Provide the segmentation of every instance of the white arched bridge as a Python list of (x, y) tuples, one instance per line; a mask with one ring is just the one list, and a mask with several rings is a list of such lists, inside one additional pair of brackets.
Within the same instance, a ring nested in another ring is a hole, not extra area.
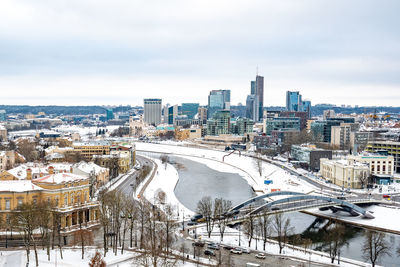
[[(371, 204), (380, 203), (380, 201), (368, 199), (359, 199), (355, 198), (346, 200), (318, 195), (313, 195), (296, 192), (286, 191), (277, 191), (257, 196), (243, 202), (232, 208), (227, 214), (230, 215), (236, 214), (240, 212), (245, 217), (260, 214), (268, 214), (288, 212), (307, 210), (311, 208), (330, 209), (334, 212), (339, 211), (344, 211), (349, 213), (354, 216), (362, 215), (365, 218), (375, 218), (370, 212), (355, 204)], [(286, 197), (275, 200), (270, 199), (275, 196), (284, 196)], [(252, 204), (261, 200), (265, 201), (257, 206)]]

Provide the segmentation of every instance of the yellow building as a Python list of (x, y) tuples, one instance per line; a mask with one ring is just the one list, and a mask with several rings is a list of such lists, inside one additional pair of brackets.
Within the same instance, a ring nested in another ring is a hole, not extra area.
[(110, 153), (110, 144), (106, 142), (102, 142), (98, 141), (100, 142), (80, 143), (73, 143), (73, 148), (75, 152), (79, 152), (85, 160), (86, 161), (91, 161), (95, 155), (109, 155)]
[(344, 159), (338, 160), (330, 160), (323, 157), (320, 161), (320, 173), (323, 178), (328, 181), (344, 188), (361, 188), (364, 183), (364, 187), (365, 186), (370, 173), (369, 172), (369, 167), (367, 164), (354, 161), (355, 160), (348, 160)]
[[(32, 180), (31, 172), (28, 168), (27, 175), (27, 180), (22, 180), (0, 181), (0, 213), (5, 219), (20, 205), (24, 203), (36, 203), (40, 201), (45, 201), (54, 205), (54, 211), (60, 214), (62, 231), (66, 232), (78, 229), (81, 223), (87, 226), (93, 226), (98, 224), (98, 203), (89, 199), (89, 179), (85, 177), (69, 173), (63, 173), (51, 174)], [(53, 167), (49, 167), (50, 173)]]

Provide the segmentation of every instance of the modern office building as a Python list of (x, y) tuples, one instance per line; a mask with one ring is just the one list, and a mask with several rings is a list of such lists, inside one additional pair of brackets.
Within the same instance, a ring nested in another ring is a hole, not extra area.
[(271, 135), (272, 131), (295, 131), (300, 132), (300, 118), (294, 117), (275, 117), (273, 118), (268, 118), (264, 120), (264, 131), (267, 135)]
[(374, 134), (373, 132), (362, 132), (356, 131), (358, 132), (351, 132), (350, 135), (350, 141), (353, 151), (356, 153), (363, 151), (366, 147), (369, 141), (373, 140)]
[(308, 114), (308, 118), (311, 118), (311, 101), (309, 100), (305, 100), (303, 101), (302, 102), (302, 111), (307, 113)]
[(300, 119), (300, 130), (302, 130), (306, 128), (307, 126), (307, 120), (309, 115), (307, 112), (287, 111), (283, 111), (278, 114), (279, 117), (296, 117)]
[(208, 114), (208, 109), (205, 107), (199, 107), (198, 110), (198, 119), (204, 122), (205, 123), (207, 119), (208, 115), (207, 112)]
[(228, 110), (222, 110), (215, 112), (215, 113), (212, 119), (207, 120), (207, 135), (214, 135), (229, 134), (230, 132), (230, 111)]
[(286, 94), (286, 107), (287, 111), (303, 111), (302, 108), (302, 97), (299, 91), (287, 91)]
[(254, 121), (251, 120), (247, 118), (238, 118), (234, 121), (233, 125), (231, 122), (231, 130), (232, 134), (243, 135), (244, 135), (247, 133), (252, 133), (253, 131)]
[(376, 153), (390, 155), (394, 157), (394, 170), (396, 173), (400, 173), (400, 142), (388, 141), (369, 141), (367, 145), (366, 150), (369, 152), (374, 152)]
[(175, 121), (178, 115), (178, 105), (170, 106), (168, 105), (164, 107), (164, 122), (165, 124), (169, 124), (171, 125), (175, 124)]
[(214, 117), (213, 116), (216, 111), (225, 110), (229, 110), (230, 108), (230, 90), (212, 90), (209, 95), (208, 98), (208, 118)]
[(314, 146), (310, 145), (292, 145), (291, 148), (291, 157), (295, 160), (304, 163), (313, 171), (319, 171), (320, 167), (320, 160), (321, 158), (325, 158), (332, 159), (332, 152), (331, 150), (327, 150), (319, 149)]
[(263, 117), (263, 113), (264, 91), (264, 77), (262, 76), (257, 75), (255, 81), (251, 81), (251, 86), (250, 95), (247, 96), (246, 103), (246, 117), (256, 122), (261, 121), (262, 121)]
[(339, 126), (343, 122), (339, 120), (325, 120), (323, 121), (315, 121), (311, 123), (311, 131), (316, 139), (321, 142), (330, 143), (331, 141), (331, 130), (332, 126)]
[(114, 118), (113, 110), (111, 109), (107, 109), (106, 112), (106, 118), (107, 122), (109, 120), (115, 119)]
[(161, 123), (162, 105), (162, 100), (160, 99), (144, 99), (144, 122), (151, 125), (158, 125)]
[(348, 125), (343, 125), (343, 123), (339, 126), (332, 126), (331, 129), (331, 144), (334, 148), (342, 150), (349, 150), (351, 147), (351, 140), (350, 136), (351, 132), (351, 127)]
[(182, 103), (181, 112), (182, 115), (186, 115), (188, 119), (193, 119), (194, 117), (198, 112), (199, 104), (197, 103)]

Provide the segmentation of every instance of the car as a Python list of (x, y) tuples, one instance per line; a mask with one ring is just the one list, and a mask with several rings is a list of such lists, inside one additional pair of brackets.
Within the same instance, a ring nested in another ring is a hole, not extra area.
[(207, 248), (210, 249), (215, 250), (219, 250), (219, 246), (217, 244), (211, 243), (212, 244), (208, 244)]
[(131, 183), (130, 186), (133, 187), (134, 185), (135, 184)]
[(215, 256), (215, 253), (211, 250), (205, 250), (204, 253), (205, 255), (214, 256)]
[(191, 246), (204, 247), (205, 243), (198, 241), (191, 244), (193, 245)]
[(241, 248), (242, 252), (245, 253), (250, 254), (251, 253), (250, 249), (246, 248)]
[(337, 199), (342, 200), (346, 200), (346, 197), (344, 196), (337, 196)]
[(231, 246), (227, 245), (223, 245), (223, 248), (227, 250), (230, 250), (235, 249)]
[(195, 214), (197, 215), (192, 216), (190, 220), (193, 222), (197, 221), (203, 217), (203, 215), (199, 214)]
[(265, 259), (266, 257), (267, 256), (263, 253), (259, 253), (255, 255), (256, 258), (261, 259)]
[(390, 195), (386, 194), (385, 195), (384, 193), (383, 198), (390, 198)]
[(191, 221), (187, 223), (188, 226), (192, 226), (197, 224), (197, 222), (193, 222)]
[(234, 254), (238, 254), (241, 255), (242, 254), (242, 250), (239, 248), (233, 248), (235, 249), (231, 249), (230, 252)]

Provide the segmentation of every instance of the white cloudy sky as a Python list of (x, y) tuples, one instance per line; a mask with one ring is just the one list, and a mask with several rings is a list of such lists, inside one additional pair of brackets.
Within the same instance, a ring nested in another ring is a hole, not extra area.
[(285, 90), (300, 90), (305, 98), (311, 99), (313, 103), (322, 103), (372, 105), (399, 105), (400, 93), (400, 1), (396, 0), (221, 0), (108, 0), (0, 0), (0, 76), (1, 104), (56, 104), (63, 105), (90, 104), (122, 104), (141, 105), (144, 97), (161, 97), (164, 103), (178, 104), (184, 102), (195, 102), (206, 103), (208, 92), (214, 89), (232, 89), (232, 103), (244, 102), (250, 90), (250, 80), (254, 78), (258, 65), (259, 73), (265, 77), (265, 105), (284, 105)]

